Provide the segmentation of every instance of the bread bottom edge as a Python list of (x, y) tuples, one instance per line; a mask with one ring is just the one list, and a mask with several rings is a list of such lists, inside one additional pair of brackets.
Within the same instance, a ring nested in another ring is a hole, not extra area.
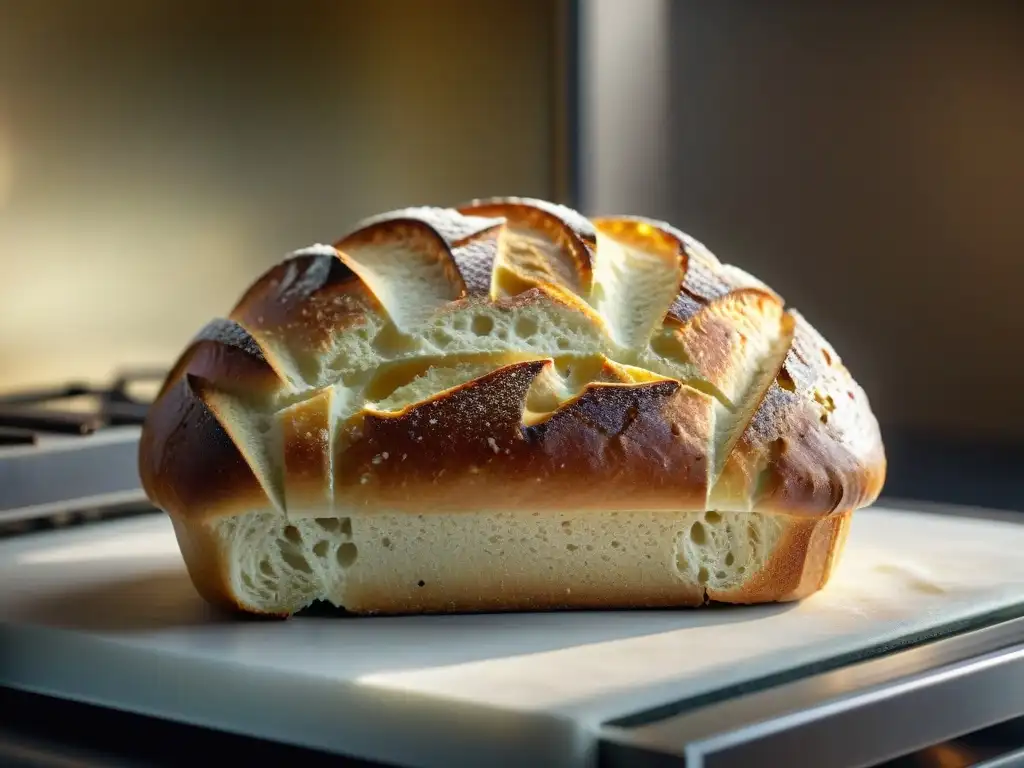
[(277, 511), (261, 509), (236, 516), (204, 519), (170, 516), (193, 585), (206, 600), (222, 607), (251, 614), (289, 616), (321, 600), (355, 614), (404, 614), (691, 607), (712, 603), (748, 604), (800, 600), (824, 587), (843, 550), (853, 511), (815, 518), (746, 512), (561, 512), (542, 515), (528, 511), (418, 515), (374, 513), (285, 519)]

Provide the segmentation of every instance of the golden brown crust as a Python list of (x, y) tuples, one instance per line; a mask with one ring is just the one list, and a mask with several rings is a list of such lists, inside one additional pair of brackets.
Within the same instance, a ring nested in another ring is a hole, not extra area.
[(886, 461), (878, 425), (869, 408), (865, 394), (847, 372), (830, 346), (795, 312), (794, 339), (782, 367), (727, 460), (720, 483), (723, 496), (750, 496), (753, 509), (779, 510), (815, 516), (860, 508), (876, 500), (885, 481)]
[(333, 500), (331, 421), (332, 408), (336, 394), (333, 388), (327, 387), (309, 398), (281, 410), (276, 416), (280, 430), (283, 461), (283, 488), (285, 507), (294, 512), (301, 512), (309, 508), (319, 509), (330, 508)]
[(230, 567), (229, 561), (223, 555), (222, 547), (213, 531), (206, 525), (171, 514), (170, 516), (177, 541), (191, 581), (202, 598), (214, 605), (230, 611), (258, 612), (251, 606), (242, 606), (232, 588), (228, 571)]
[(547, 275), (548, 281), (581, 295), (588, 295), (592, 285), (592, 253), (595, 246), (596, 233), (590, 221), (566, 207), (530, 198), (491, 198), (473, 201), (457, 207), (461, 214), (506, 220), (510, 228), (532, 234), (551, 243), (557, 256), (544, 261), (546, 268), (538, 270), (532, 258), (538, 255), (533, 247), (528, 250), (532, 269), (522, 270), (515, 266), (528, 266), (514, 257), (508, 265), (525, 284), (537, 285), (536, 277), (538, 273)]
[(335, 457), (335, 492), (351, 509), (380, 508), (409, 511), (478, 511), (494, 497), (511, 506), (542, 504), (571, 495), (574, 510), (606, 509), (625, 493), (631, 509), (702, 508), (707, 490), (706, 446), (711, 426), (711, 400), (705, 395), (667, 380), (643, 384), (589, 384), (581, 394), (539, 423), (525, 427), (521, 419), (527, 392), (549, 360), (512, 364), (398, 414), (363, 414), (343, 430), (344, 450)]
[(746, 289), (757, 289), (773, 296), (782, 304), (782, 299), (763, 283), (745, 272), (729, 265), (723, 265), (703, 244), (669, 224), (644, 217), (630, 216), (620, 218), (645, 224), (682, 243), (684, 254), (684, 279), (677, 296), (668, 311), (668, 318), (680, 324), (685, 323), (706, 305), (735, 291)]
[(277, 390), (283, 383), (282, 378), (269, 362), (262, 349), (253, 336), (234, 320), (216, 319), (209, 322), (193, 339), (172, 368), (158, 394), (158, 398), (163, 397), (169, 388), (188, 374), (202, 377), (221, 386), (230, 391), (236, 391), (257, 397), (269, 395)]
[(847, 511), (820, 518), (787, 517), (784, 532), (769, 562), (738, 588), (727, 590), (707, 590), (707, 599), (716, 602), (747, 604), (767, 602), (783, 602), (800, 600), (819, 590), (826, 584), (839, 560), (852, 517), (852, 511)]
[(368, 313), (379, 312), (379, 304), (355, 273), (344, 264), (333, 247), (319, 246), (296, 252), (263, 274), (242, 297), (229, 316), (266, 347), (278, 348), (289, 357), (309, 359), (330, 349), (331, 336), (339, 330), (364, 324)]
[(414, 249), (431, 254), (449, 274), (449, 280), (456, 294), (452, 299), (467, 295), (485, 295), (489, 293), (494, 263), (498, 248), (498, 238), (503, 227), (502, 221), (481, 213), (464, 216), (453, 215), (453, 211), (449, 209), (423, 207), (405, 209), (384, 214), (365, 221), (361, 227), (338, 242), (335, 246), (343, 253), (362, 246), (406, 240)]
[(239, 514), (250, 509), (272, 506), (250, 465), (204, 398), (203, 389), (213, 385), (189, 373), (174, 383), (155, 401), (148, 414), (143, 438), (140, 442), (139, 469), (143, 487), (152, 501), (169, 512), (203, 515)]
[(467, 295), (466, 284), (454, 260), (448, 242), (433, 228), (419, 219), (409, 218), (384, 221), (361, 228), (340, 241), (335, 246), (342, 261), (365, 282), (370, 272), (359, 257), (359, 252), (369, 249), (386, 249), (400, 243), (425, 261), (435, 264), (444, 272), (448, 288), (447, 301), (454, 301)]
[[(713, 387), (716, 394), (730, 408), (740, 408), (739, 400), (746, 392), (735, 391), (743, 368), (742, 361), (746, 355), (752, 327), (772, 325), (784, 334), (786, 322), (781, 303), (772, 296), (756, 289), (741, 289), (716, 299), (701, 307), (677, 334), (682, 349), (687, 359), (694, 364), (705, 382)], [(734, 392), (731, 397), (725, 392)]]
[(503, 225), (496, 225), (464, 238), (451, 246), (452, 257), (470, 295), (487, 296), (490, 292), (495, 260), (499, 249), (499, 239)]
[[(409, 208), (373, 218), (336, 244), (297, 252), (259, 278), (225, 320), (214, 321), (196, 337), (173, 367), (143, 429), (139, 459), (142, 484), (152, 500), (172, 515), (193, 574), (213, 600), (236, 601), (224, 570), (206, 562), (219, 545), (199, 532), (218, 519), (264, 508), (285, 514), (482, 513), (499, 500), (504, 507), (594, 513), (625, 509), (662, 513), (708, 509), (763, 512), (786, 520), (782, 543), (769, 563), (737, 589), (707, 596), (734, 602), (797, 599), (821, 587), (840, 551), (851, 511), (875, 501), (885, 480), (886, 462), (879, 429), (865, 396), (828, 343), (772, 290), (738, 268), (722, 264), (699, 242), (666, 224), (634, 216), (589, 220), (563, 207), (523, 198), (494, 198), (451, 209)], [(680, 276), (672, 302), (634, 307), (616, 318), (632, 346), (614, 343), (596, 294), (650, 299), (628, 284), (633, 257), (672, 260), (648, 275)], [(657, 594), (579, 592), (570, 599), (527, 584), (521, 601), (503, 597), (505, 607), (679, 604), (693, 598), (677, 586)], [(423, 384), (412, 404), (379, 408), (377, 401), (436, 372), (438, 385)], [(611, 256), (595, 272), (599, 232), (637, 251)], [(453, 333), (489, 339), (480, 346), (451, 346)], [(665, 317), (643, 346), (649, 318)], [(472, 606), (502, 608), (488, 598), (467, 598)], [(387, 602), (371, 584), (366, 604)], [(441, 610), (422, 600), (408, 610)], [(541, 321), (564, 324), (563, 331), (540, 328)], [(606, 280), (625, 282), (610, 293)]]

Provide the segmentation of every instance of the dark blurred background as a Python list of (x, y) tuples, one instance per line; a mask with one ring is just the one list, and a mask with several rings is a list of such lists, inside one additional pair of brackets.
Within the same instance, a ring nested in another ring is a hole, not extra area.
[(767, 280), (832, 340), (872, 399), (887, 438), (892, 463), (888, 494), (1024, 508), (1013, 477), (1024, 456), (1024, 366), (1019, 362), (1024, 242), (1024, 3), (1010, 1), (944, 2), (937, 0), (772, 0), (614, 0), (482, 2), (471, 0), (309, 0), (295, 4), (184, 0), (0, 0), (0, 390), (75, 377), (103, 377), (120, 365), (166, 365), (207, 318), (223, 313), (255, 274), (294, 247), (335, 239), (362, 215), (399, 206), (509, 193), (554, 198), (594, 213), (641, 212), (669, 219), (730, 260)]

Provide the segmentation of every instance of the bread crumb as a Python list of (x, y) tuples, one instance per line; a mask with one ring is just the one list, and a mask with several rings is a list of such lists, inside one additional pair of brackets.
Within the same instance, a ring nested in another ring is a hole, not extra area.
[(501, 451), (496, 441), (493, 437), (487, 437), (486, 440), (488, 444), (494, 453), (497, 454)]

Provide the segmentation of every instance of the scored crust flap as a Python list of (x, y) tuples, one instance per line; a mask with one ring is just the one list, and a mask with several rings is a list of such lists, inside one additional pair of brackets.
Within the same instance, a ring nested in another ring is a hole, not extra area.
[(793, 340), (779, 372), (758, 405), (751, 420), (727, 458), (709, 503), (730, 506), (735, 499), (746, 499), (749, 509), (816, 515), (855, 509), (872, 502), (880, 493), (885, 477), (885, 458), (877, 422), (871, 414), (864, 392), (851, 378), (832, 347), (795, 311), (791, 311), (794, 322)]
[(415, 512), (476, 511), (493, 505), (496, 499), (512, 508), (524, 502), (540, 510), (548, 499), (551, 508), (602, 509), (620, 504), (625, 494), (632, 508), (701, 507), (707, 492), (707, 442), (712, 430), (712, 398), (673, 381), (661, 380), (638, 384), (592, 383), (545, 419), (524, 425), (524, 409), (531, 386), (552, 360), (515, 363), (396, 413), (362, 412), (342, 429), (345, 449), (335, 457), (335, 502), (354, 509), (375, 508)]
[(323, 515), (333, 508), (333, 478), (334, 432), (339, 412), (349, 404), (351, 398), (346, 390), (329, 385), (307, 398), (275, 413), (272, 428), (277, 432), (280, 449), (280, 465), (284, 503), (289, 517), (311, 513)]
[(233, 436), (228, 433), (208, 399), (214, 385), (198, 376), (187, 374), (170, 385), (151, 407), (147, 416), (147, 437), (140, 442), (139, 469), (143, 486), (151, 500), (168, 512), (193, 516), (201, 515), (238, 514), (253, 509), (273, 507), (268, 493), (257, 477), (249, 458), (242, 453)]
[(836, 564), (853, 510), (873, 502), (881, 490), (887, 465), (878, 425), (865, 396), (830, 345), (774, 291), (741, 269), (722, 263), (703, 244), (668, 224), (629, 215), (589, 220), (562, 206), (527, 198), (491, 198), (450, 208), (405, 208), (366, 220), (335, 244), (294, 251), (250, 286), (228, 317), (204, 327), (175, 363), (148, 415), (140, 437), (139, 473), (150, 500), (170, 514), (189, 573), (207, 599), (254, 612), (289, 615), (319, 598), (360, 613), (696, 604), (708, 600), (743, 602), (798, 599), (820, 588)]
[[(702, 244), (668, 225), (636, 217), (609, 217), (593, 223), (564, 207), (521, 197), (475, 201), (456, 209), (408, 208), (368, 220), (337, 244), (296, 251), (247, 290), (227, 320), (215, 321), (195, 338), (172, 369), (143, 431), (139, 463), (147, 493), (172, 514), (202, 518), (267, 507), (304, 515), (322, 509), (484, 510), (510, 503), (535, 509), (724, 509), (821, 516), (870, 504), (881, 490), (886, 464), (878, 426), (865, 397), (830, 346), (774, 292), (743, 271), (720, 263)], [(520, 279), (498, 285), (502, 269)]]
[(580, 296), (589, 296), (592, 285), (592, 255), (596, 236), (593, 226), (586, 218), (563, 206), (526, 198), (493, 198), (473, 201), (457, 208), (463, 214), (504, 219), (507, 223), (501, 234), (501, 247), (495, 269), (492, 297), (521, 292), (532, 286), (556, 285)]
[(216, 383), (225, 389), (242, 393), (254, 399), (266, 398), (276, 392), (285, 382), (267, 358), (262, 347), (248, 331), (233, 320), (219, 318), (208, 322), (191, 341), (170, 371), (157, 396), (158, 400), (177, 382), (188, 373)]
[(351, 247), (353, 240), (359, 240), (368, 227), (380, 232), (391, 233), (387, 236), (394, 241), (396, 232), (390, 225), (407, 226), (409, 222), (418, 222), (428, 228), (442, 240), (450, 253), (450, 257), (468, 294), (486, 296), (490, 293), (495, 260), (499, 250), (499, 239), (505, 228), (505, 218), (473, 213), (465, 216), (455, 210), (432, 207), (415, 207), (393, 211), (365, 220), (360, 228), (340, 242), (338, 247), (344, 249)]
[(354, 272), (344, 264), (332, 246), (320, 245), (293, 252), (286, 259), (263, 274), (243, 295), (230, 314), (231, 319), (246, 329), (270, 355), (275, 368), (293, 389), (301, 388), (302, 381), (318, 379), (322, 356), (331, 350), (336, 334), (367, 325), (379, 315), (381, 309), (378, 301)]

